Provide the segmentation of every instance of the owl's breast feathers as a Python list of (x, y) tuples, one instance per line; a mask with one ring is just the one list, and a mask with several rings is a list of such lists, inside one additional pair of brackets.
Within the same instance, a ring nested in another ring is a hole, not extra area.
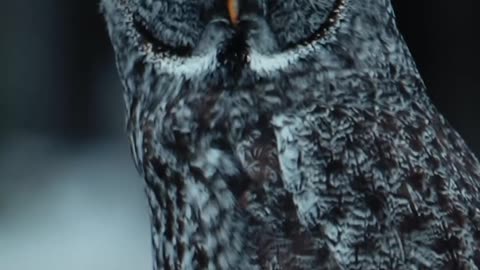
[(242, 136), (229, 136), (229, 130), (212, 128), (194, 136), (172, 133), (174, 144), (163, 143), (166, 135), (158, 132), (158, 127), (153, 123), (143, 125), (141, 135), (133, 139), (133, 145), (141, 145), (142, 169), (146, 176), (154, 230), (156, 251), (161, 259), (156, 265), (171, 265), (178, 261), (188, 269), (203, 266), (212, 266), (216, 269), (277, 269), (368, 269), (375, 264), (380, 269), (409, 269), (414, 266), (423, 269), (477, 269), (479, 262), (479, 191), (480, 167), (477, 160), (460, 137), (438, 113), (416, 83), (395, 82), (376, 85), (385, 96), (366, 96), (365, 102), (343, 101), (329, 104), (315, 100), (285, 111), (259, 117), (258, 122), (243, 128)]

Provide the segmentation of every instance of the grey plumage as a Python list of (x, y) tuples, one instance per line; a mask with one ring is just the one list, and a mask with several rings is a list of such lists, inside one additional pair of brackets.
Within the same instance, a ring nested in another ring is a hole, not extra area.
[(237, 26), (228, 21), (227, 0), (103, 0), (102, 5), (124, 87), (127, 110), (127, 127), (136, 166), (145, 179), (151, 214), (154, 269), (476, 269), (480, 266), (479, 247), (479, 163), (460, 137), (431, 104), (409, 51), (397, 29), (390, 0), (240, 0), (240, 21)]

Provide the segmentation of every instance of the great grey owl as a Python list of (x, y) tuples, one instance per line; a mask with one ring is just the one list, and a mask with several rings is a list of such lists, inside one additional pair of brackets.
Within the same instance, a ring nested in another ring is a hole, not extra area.
[(463, 141), (431, 103), (409, 51), (397, 28), (390, 0), (103, 0), (102, 5), (124, 87), (127, 110), (127, 127), (134, 160), (145, 181), (151, 216), (154, 269), (312, 270), (318, 269), (478, 269), (480, 265), (480, 192), (480, 165)]

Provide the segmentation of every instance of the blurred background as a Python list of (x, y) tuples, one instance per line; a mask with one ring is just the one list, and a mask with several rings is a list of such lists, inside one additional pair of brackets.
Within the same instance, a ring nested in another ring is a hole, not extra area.
[[(116, 74), (113, 55), (96, 0), (69, 1), (55, 0), (17, 0), (1, 2), (0, 7), (0, 158), (0, 270), (85, 270), (105, 270), (150, 269), (150, 250), (148, 217), (141, 182), (131, 162), (126, 137), (123, 130), (123, 103), (120, 84)], [(458, 0), (454, 2), (445, 0), (401, 1), (394, 0), (399, 23), (429, 89), (429, 94), (439, 109), (461, 134), (476, 153), (480, 153), (480, 127), (477, 122), (480, 111), (480, 95), (478, 79), (478, 51), (479, 19), (473, 15), (473, 0)]]

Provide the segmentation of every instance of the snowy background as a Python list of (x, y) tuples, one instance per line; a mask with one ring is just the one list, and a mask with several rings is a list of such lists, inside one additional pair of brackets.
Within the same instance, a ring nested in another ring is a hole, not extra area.
[[(0, 2), (0, 256), (0, 270), (151, 270), (148, 216), (143, 191), (143, 185), (132, 164), (123, 128), (123, 104), (120, 85), (116, 76), (112, 53), (96, 1), (34, 0), (17, 0)], [(478, 18), (474, 18), (473, 0), (448, 1), (444, 0), (405, 1), (395, 0), (401, 28), (422, 72), (433, 101), (459, 131), (474, 150), (480, 154), (480, 126), (478, 122), (480, 93), (478, 79)]]
[(62, 270), (149, 269), (150, 255), (148, 233), (148, 217), (143, 198), (141, 182), (132, 168), (128, 153), (120, 142), (99, 142), (74, 146), (38, 138), (18, 138), (9, 142), (0, 155), (0, 170), (2, 174), (2, 188), (0, 192), (0, 270), (26, 270), (35, 269)]

